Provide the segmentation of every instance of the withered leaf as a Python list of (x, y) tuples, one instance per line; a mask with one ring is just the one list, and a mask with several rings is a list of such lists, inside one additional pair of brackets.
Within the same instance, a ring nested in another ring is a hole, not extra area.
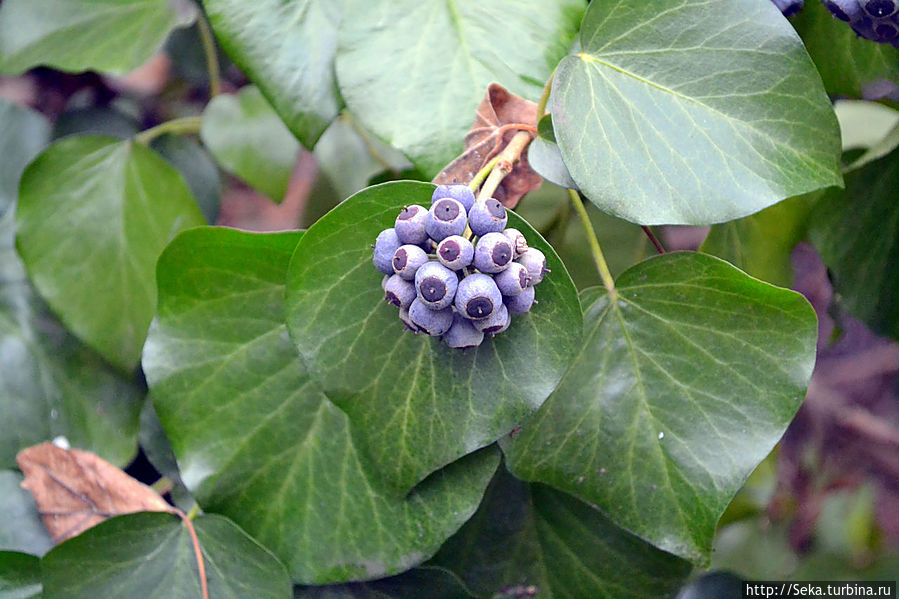
[(21, 486), (31, 492), (46, 528), (57, 544), (113, 516), (140, 511), (158, 511), (175, 512), (173, 508), (151, 488), (137, 481), (121, 470), (90, 452), (75, 449), (65, 450), (47, 441), (20, 451), (17, 456), (17, 463), (26, 477)]
[[(520, 130), (536, 130), (536, 104), (513, 94), (497, 83), (491, 83), (484, 98), (477, 110), (475, 121), (465, 138), (465, 151), (438, 174), (432, 182), (439, 184), (462, 183), (467, 184), (484, 165), (507, 145), (512, 136)], [(514, 208), (523, 195), (540, 187), (543, 179), (529, 166), (526, 148), (511, 173), (506, 176), (494, 194), (507, 208)]]

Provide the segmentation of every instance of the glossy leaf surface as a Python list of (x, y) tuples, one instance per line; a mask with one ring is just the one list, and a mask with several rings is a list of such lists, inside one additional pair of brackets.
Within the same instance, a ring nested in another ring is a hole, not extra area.
[(149, 324), (155, 311), (155, 262), (164, 247), (180, 230), (206, 222), (183, 179), (177, 171), (152, 151), (134, 142), (102, 137), (73, 137), (55, 143), (30, 164), (22, 178), (17, 216), (18, 246), (29, 275), (40, 294), (71, 331), (123, 371), (132, 371), (137, 364)]
[(53, 316), (28, 282), (22, 263), (13, 247), (13, 221), (11, 212), (0, 219), (0, 415), (0, 468), (15, 467), (15, 456), (20, 449), (63, 435), (73, 446), (93, 451), (119, 466), (125, 464), (135, 455), (139, 413), (143, 395), (129, 379), (116, 372), (93, 351), (83, 345)]
[(640, 224), (710, 224), (745, 216), (789, 197), (841, 182), (838, 165), (840, 147), (838, 125), (817, 73), (796, 34), (771, 3), (756, 0), (660, 1), (624, 0), (616, 3), (592, 2), (580, 29), (581, 52), (563, 59), (556, 72), (550, 101), (555, 137), (571, 176), (585, 195), (604, 211)]
[[(113, 518), (57, 546), (44, 557), (42, 563), (43, 599), (132, 599), (138, 597), (149, 599), (194, 599), (202, 596), (196, 555), (190, 534), (180, 518), (172, 514), (153, 512), (142, 512)], [(291, 598), (291, 583), (286, 571), (274, 556), (226, 518), (206, 513), (193, 520), (204, 562), (210, 597), (234, 598), (287, 599)]]
[(580, 0), (495, 0), (483, 3), (477, 0), (393, 0), (389, 2), (346, 0), (343, 7), (346, 17), (341, 25), (336, 66), (341, 93), (351, 111), (367, 129), (405, 153), (426, 176), (431, 177), (462, 152), (464, 135), (474, 121), (475, 111), (489, 83), (497, 80), (510, 91), (533, 101), (539, 98), (542, 87), (560, 58), (565, 54), (576, 31), (585, 4)]
[(489, 449), (467, 457), (433, 475), (404, 498), (393, 493), (370, 471), (351, 434), (347, 416), (327, 399), (306, 372), (284, 324), (284, 283), (288, 262), (301, 233), (253, 234), (218, 228), (200, 228), (181, 234), (161, 257), (159, 266), (160, 314), (148, 340), (143, 363), (151, 387), (154, 404), (180, 464), (182, 479), (205, 510), (227, 515), (271, 549), (286, 563), (293, 577), (309, 585), (380, 577), (406, 570), (427, 558), (473, 513), (497, 464), (497, 452)]
[(206, 0), (204, 6), (221, 44), (231, 58), (260, 89), (287, 126), (307, 148), (311, 148), (338, 113), (340, 102), (336, 87), (333, 65), (337, 42), (337, 30), (341, 17), (343, 1), (325, 0)]
[(40, 597), (42, 588), (40, 573), (40, 560), (35, 556), (23, 553), (0, 551), (0, 599), (36, 599)]
[(476, 514), (441, 550), (433, 561), (458, 573), (479, 596), (489, 597), (505, 588), (536, 588), (536, 596), (549, 599), (591, 597), (614, 599), (654, 599), (670, 596), (693, 568), (688, 562), (658, 549), (618, 527), (597, 509), (567, 494), (539, 484), (529, 484), (516, 479), (501, 469), (489, 487), (484, 501)]
[(501, 437), (534, 412), (557, 384), (577, 347), (581, 325), (579, 306), (572, 281), (550, 246), (516, 214), (509, 213), (509, 226), (522, 230), (529, 244), (544, 251), (551, 272), (536, 289), (538, 304), (529, 313), (513, 319), (511, 328), (471, 350), (454, 350), (438, 339), (406, 332), (395, 308), (385, 303), (380, 283), (382, 276), (373, 266), (371, 245), (381, 230), (391, 227), (405, 204), (429, 205), (434, 185), (414, 182), (394, 182), (367, 188), (341, 204), (309, 229), (299, 244), (291, 262), (287, 285), (287, 320), (291, 335), (312, 374), (332, 401), (348, 414), (354, 438), (397, 492), (404, 493), (431, 472)]
[(698, 561), (707, 559), (717, 520), (747, 477), (779, 439), (801, 403), (815, 360), (817, 327), (814, 312), (801, 295), (754, 280), (721, 260), (701, 254), (675, 253), (649, 259), (624, 272), (616, 281), (617, 297), (611, 298), (603, 289), (587, 289), (582, 299), (585, 306), (585, 345), (556, 391), (505, 448), (513, 473), (528, 480), (545, 482), (598, 506), (616, 523), (667, 551)]
[(121, 75), (140, 66), (156, 53), (174, 28), (189, 25), (196, 17), (196, 7), (183, 0), (117, 0), (113, 2), (99, 2), (95, 0), (5, 0), (0, 11), (0, 73), (19, 74), (35, 66), (45, 65), (72, 72), (93, 70)]

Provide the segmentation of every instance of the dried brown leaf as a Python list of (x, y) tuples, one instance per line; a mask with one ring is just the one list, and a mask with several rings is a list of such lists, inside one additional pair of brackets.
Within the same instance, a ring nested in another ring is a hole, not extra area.
[[(475, 121), (465, 138), (465, 151), (435, 177), (434, 184), (469, 183), (483, 166), (506, 146), (514, 134), (522, 129), (536, 131), (536, 104), (511, 93), (499, 84), (491, 83), (484, 98), (477, 110)], [(504, 178), (494, 196), (510, 209), (515, 207), (523, 195), (540, 187), (543, 179), (529, 166), (526, 149), (509, 175)]]
[(137, 481), (121, 470), (90, 452), (75, 449), (65, 450), (49, 442), (23, 449), (17, 456), (17, 463), (26, 477), (21, 486), (31, 492), (48, 532), (57, 544), (113, 516), (140, 511), (176, 511), (149, 487)]

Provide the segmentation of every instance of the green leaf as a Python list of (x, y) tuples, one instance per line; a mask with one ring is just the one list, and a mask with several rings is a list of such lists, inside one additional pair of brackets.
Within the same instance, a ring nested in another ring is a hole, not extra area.
[(241, 89), (237, 95), (218, 95), (208, 105), (203, 114), (201, 137), (206, 146), (221, 165), (276, 202), (280, 202), (284, 196), (300, 149), (300, 145), (256, 87), (248, 86)]
[(215, 223), (219, 213), (221, 192), (221, 182), (218, 167), (206, 149), (191, 139), (180, 135), (166, 134), (152, 140), (150, 147), (164, 158), (181, 174), (191, 191), (208, 223)]
[(15, 457), (20, 449), (60, 436), (66, 437), (73, 446), (94, 452), (116, 465), (124, 465), (134, 457), (142, 394), (131, 381), (117, 373), (95, 354), (76, 339), (56, 320), (28, 283), (22, 263), (13, 248), (13, 216), (10, 212), (0, 219), (0, 415), (0, 468), (16, 467)]
[(419, 599), (423, 597), (430, 599), (475, 599), (456, 575), (445, 569), (433, 567), (423, 567), (410, 570), (398, 576), (369, 582), (315, 587), (296, 587), (293, 599)]
[(862, 149), (867, 150), (882, 143), (886, 137), (884, 132), (889, 132), (899, 125), (899, 111), (893, 109), (880, 103), (860, 100), (836, 100), (834, 104), (834, 110), (840, 125), (843, 152), (855, 149)]
[(899, 292), (895, 283), (899, 278), (899, 238), (897, 238), (899, 211), (895, 193), (899, 182), (899, 152), (895, 151), (885, 157), (870, 163), (846, 175), (847, 186), (845, 191), (834, 190), (825, 195), (817, 205), (811, 217), (809, 237), (832, 273), (835, 287), (853, 315), (863, 320), (876, 331), (899, 339)]
[[(196, 556), (190, 534), (180, 518), (172, 514), (156, 512), (142, 512), (112, 518), (57, 546), (44, 557), (41, 565), (44, 588), (43, 599), (127, 599), (140, 598), (193, 599), (201, 596)], [(273, 555), (226, 518), (208, 513), (193, 520), (204, 561), (210, 597), (269, 599), (290, 599), (291, 582), (284, 568)]]
[(62, 113), (54, 122), (52, 136), (54, 141), (61, 138), (76, 135), (95, 135), (125, 139), (131, 138), (139, 133), (141, 124), (134, 115), (126, 112), (113, 105), (100, 106), (88, 105), (71, 108)]
[(138, 363), (146, 332), (155, 311), (155, 261), (165, 246), (179, 231), (205, 221), (181, 175), (151, 150), (132, 142), (100, 137), (66, 138), (52, 145), (29, 165), (22, 177), (17, 215), (18, 247), (29, 275), (39, 293), (72, 332), (122, 370), (131, 372)]
[(20, 177), (27, 164), (40, 152), (49, 140), (50, 126), (45, 117), (36, 111), (0, 98), (0, 121), (3, 125), (0, 129), (0, 166), (0, 217), (5, 214), (7, 209), (17, 198)]
[(440, 471), (403, 498), (385, 491), (381, 482), (366, 469), (349, 429), (348, 417), (322, 394), (305, 370), (284, 324), (284, 284), (288, 263), (301, 233), (253, 234), (217, 228), (202, 228), (182, 233), (161, 256), (158, 269), (160, 298), (159, 315), (146, 344), (143, 362), (157, 411), (181, 465), (182, 478), (204, 509), (228, 515), (286, 562), (294, 579), (311, 585), (377, 577), (402, 571), (429, 557), (475, 510), (499, 457), (492, 449), (468, 457)]
[(796, 34), (771, 3), (760, 0), (712, 0), (705, 2), (623, 0), (615, 3), (595, 2), (590, 5), (579, 33), (583, 52), (563, 59), (555, 74), (550, 101), (555, 136), (567, 167), (582, 192), (602, 210), (640, 224), (712, 224), (751, 214), (785, 198), (842, 182), (839, 171), (840, 143), (837, 122), (818, 75)]
[(38, 599), (41, 595), (40, 561), (38, 557), (23, 553), (0, 551), (0, 599)]
[(42, 556), (53, 544), (40, 518), (31, 493), (19, 486), (24, 479), (20, 473), (10, 470), (0, 470), (0, 551), (20, 551)]
[(0, 11), (0, 72), (16, 75), (36, 66), (45, 65), (72, 72), (90, 70), (116, 74), (123, 74), (140, 66), (157, 52), (172, 29), (188, 25), (196, 19), (196, 9), (191, 3), (180, 0), (117, 0), (113, 2), (99, 2), (95, 0), (5, 0)]
[(700, 250), (726, 260), (750, 275), (781, 287), (791, 287), (793, 280), (793, 271), (791, 259), (792, 250), (806, 235), (808, 217), (818, 193), (814, 193), (785, 200), (755, 214), (733, 221), (713, 226)]
[(336, 64), (340, 90), (350, 110), (368, 130), (404, 152), (427, 177), (433, 176), (463, 151), (463, 138), (474, 120), (475, 113), (489, 83), (497, 81), (514, 93), (536, 101), (558, 60), (566, 53), (584, 10), (583, 0), (494, 0), (488, 3), (475, 0), (394, 0), (390, 2), (346, 0)]
[(545, 482), (598, 506), (616, 523), (665, 550), (699, 562), (708, 557), (716, 522), (737, 490), (781, 436), (802, 401), (815, 360), (817, 328), (814, 311), (799, 294), (754, 280), (725, 262), (703, 254), (671, 253), (647, 260), (625, 272), (617, 280), (615, 298), (596, 288), (585, 292), (585, 345), (556, 391), (505, 448), (513, 473), (528, 480)]
[(466, 352), (450, 348), (440, 340), (405, 332), (394, 307), (384, 302), (380, 283), (382, 276), (373, 266), (371, 245), (381, 230), (392, 226), (403, 205), (429, 205), (434, 185), (414, 182), (396, 182), (370, 187), (348, 199), (312, 226), (300, 241), (291, 262), (287, 283), (287, 325), (312, 376), (321, 384), (327, 396), (349, 416), (354, 437), (388, 483), (403, 493), (435, 470), (501, 437), (533, 413), (556, 386), (578, 345), (582, 319), (573, 283), (552, 248), (524, 221), (510, 212), (508, 225), (522, 230), (530, 245), (544, 251), (551, 272), (536, 290), (539, 304), (527, 314), (513, 318), (511, 329)]
[(823, 80), (826, 90), (831, 95), (875, 100), (881, 98), (899, 85), (899, 54), (894, 47), (869, 41), (859, 37), (846, 23), (833, 17), (822, 2), (807, 2), (803, 11), (790, 20), (800, 35)]
[(489, 487), (484, 501), (475, 516), (453, 537), (447, 542), (432, 562), (458, 572), (472, 589), (481, 596), (490, 596), (506, 587), (535, 587), (539, 598), (600, 597), (611, 599), (654, 599), (671, 596), (692, 569), (690, 563), (658, 549), (618, 527), (594, 507), (544, 485), (520, 482), (501, 468)]
[(251, 2), (240, 0), (204, 0), (204, 6), (221, 45), (232, 59), (261, 90), (288, 127), (307, 148), (311, 148), (338, 113), (340, 102), (336, 86), (333, 63), (337, 42), (337, 29), (341, 18), (342, 1), (326, 0), (258, 0)]

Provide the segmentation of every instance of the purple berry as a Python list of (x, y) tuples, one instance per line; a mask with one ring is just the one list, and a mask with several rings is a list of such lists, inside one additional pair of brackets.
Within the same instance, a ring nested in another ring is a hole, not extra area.
[(473, 265), (480, 271), (484, 273), (498, 273), (506, 269), (512, 263), (513, 255), (512, 245), (507, 236), (497, 232), (491, 232), (480, 237), (475, 247)]
[(467, 318), (475, 320), (489, 317), (502, 304), (502, 296), (492, 277), (484, 274), (476, 273), (466, 277), (459, 282), (455, 297), (455, 306), (458, 312)]
[(425, 228), (428, 212), (424, 207), (417, 205), (405, 206), (398, 216), (395, 222), (395, 230), (398, 237), (403, 244), (410, 244), (419, 245), (428, 240), (428, 235)]
[(453, 322), (450, 328), (444, 335), (443, 339), (450, 347), (460, 349), (479, 346), (483, 340), (485, 334), (474, 327), (471, 320), (466, 319), (457, 312), (453, 314)]
[(531, 283), (531, 277), (526, 267), (518, 262), (512, 262), (507, 269), (497, 274), (493, 279), (503, 296), (512, 296), (520, 294)]
[(394, 228), (389, 228), (381, 232), (377, 238), (374, 246), (373, 259), (374, 266), (382, 273), (390, 275), (394, 274), (393, 265), (393, 256), (397, 249), (402, 245), (397, 236)]
[(416, 298), (409, 307), (409, 317), (413, 324), (421, 330), (431, 336), (440, 336), (446, 333), (451, 327), (453, 320), (453, 310), (450, 308), (435, 310), (430, 309), (420, 298)]
[(505, 209), (500, 202), (493, 198), (489, 198), (483, 201), (477, 200), (469, 211), (469, 226), (474, 234), (478, 236), (482, 236), (491, 232), (501, 232), (505, 228), (508, 218)]
[(400, 308), (408, 308), (416, 297), (416, 290), (414, 284), (402, 278), (398, 275), (391, 275), (384, 286), (385, 298), (388, 302)]
[(419, 268), (415, 276), (415, 286), (418, 298), (429, 308), (433, 310), (438, 310), (446, 308), (452, 305), (458, 286), (458, 277), (453, 271), (436, 262), (429, 262)]
[(471, 264), (474, 256), (474, 248), (471, 242), (467, 239), (461, 236), (453, 235), (442, 240), (438, 245), (436, 251), (437, 258), (440, 263), (452, 270), (459, 270)]
[(431, 239), (438, 242), (451, 235), (462, 235), (467, 225), (466, 211), (461, 203), (451, 198), (442, 198), (433, 204), (427, 216), (426, 230)]
[(409, 280), (413, 280), (418, 269), (428, 262), (428, 256), (425, 251), (416, 245), (406, 244), (398, 248), (394, 254), (392, 261), (392, 266), (395, 273), (404, 279)]
[(522, 314), (528, 312), (531, 308), (535, 299), (535, 288), (532, 286), (528, 286), (521, 294), (514, 296), (508, 296), (504, 297), (504, 302), (508, 310), (512, 314)]
[(511, 320), (510, 314), (507, 308), (504, 304), (500, 304), (493, 314), (486, 318), (472, 321), (475, 328), (486, 334), (490, 334), (495, 335), (507, 329), (510, 324)]
[(464, 206), (466, 213), (470, 210), (475, 201), (475, 197), (473, 192), (467, 185), (461, 184), (453, 184), (449, 185), (438, 185), (432, 196), (432, 204), (438, 200), (444, 198), (452, 198), (459, 202)]
[(529, 248), (517, 261), (526, 267), (531, 278), (530, 285), (534, 286), (542, 282), (544, 276), (549, 270), (547, 269), (545, 256), (539, 249), (533, 248)]

